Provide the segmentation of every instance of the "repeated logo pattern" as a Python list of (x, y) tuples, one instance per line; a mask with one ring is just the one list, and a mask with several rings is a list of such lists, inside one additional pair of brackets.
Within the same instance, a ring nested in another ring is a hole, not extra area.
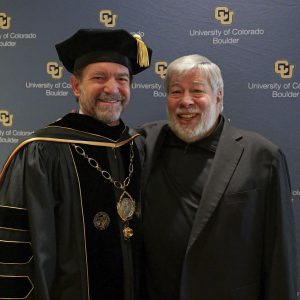
[(117, 15), (115, 14), (110, 10), (101, 10), (99, 14), (100, 23), (104, 24), (104, 26), (108, 28), (112, 28), (116, 26), (116, 23)]
[(47, 73), (52, 76), (53, 79), (58, 79), (62, 78), (62, 71), (63, 67), (59, 66), (58, 63), (54, 62), (48, 62), (47, 65), (46, 70), (47, 68)]
[(233, 20), (233, 18), (234, 12), (229, 9), (230, 8), (224, 7), (216, 7), (215, 10), (215, 19), (219, 21), (222, 25), (228, 25), (232, 24)]
[(7, 16), (7, 14), (2, 12), (0, 12), (0, 29), (4, 29), (6, 30), (10, 28), (11, 24), (11, 17)]
[(275, 62), (274, 70), (275, 68), (275, 73), (279, 74), (281, 78), (285, 79), (289, 79), (293, 77), (294, 69), (295, 69), (295, 65), (289, 64), (287, 60), (279, 60)]
[(163, 79), (164, 79), (166, 75), (167, 65), (168, 65), (167, 62), (163, 61), (159, 61), (155, 63), (155, 73), (158, 75)]
[(8, 127), (9, 127), (13, 125), (13, 115), (8, 112), (9, 111), (4, 110), (0, 110), (0, 123), (4, 124), (2, 125)]

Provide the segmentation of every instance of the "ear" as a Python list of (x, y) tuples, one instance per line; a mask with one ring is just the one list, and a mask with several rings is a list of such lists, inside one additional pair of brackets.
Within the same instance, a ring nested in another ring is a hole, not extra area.
[(218, 104), (222, 102), (222, 92), (220, 89), (217, 93), (216, 98), (216, 100)]
[(76, 97), (79, 97), (80, 95), (80, 81), (75, 75), (71, 75), (70, 81), (73, 91), (73, 92)]
[(219, 90), (216, 95), (216, 102), (217, 108), (219, 115), (223, 110), (223, 103), (222, 96), (223, 98), (222, 92), (223, 91)]

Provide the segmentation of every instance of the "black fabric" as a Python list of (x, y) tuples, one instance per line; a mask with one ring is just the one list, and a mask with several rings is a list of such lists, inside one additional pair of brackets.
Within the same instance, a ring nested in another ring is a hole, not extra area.
[(32, 257), (32, 249), (30, 243), (25, 243), (13, 241), (0, 241), (0, 263), (12, 263), (17, 264), (28, 263)]
[(25, 299), (31, 292), (33, 288), (32, 284), (27, 277), (23, 276), (19, 277), (11, 276), (6, 276), (4, 277), (0, 276), (0, 299)]
[[(56, 45), (56, 49), (59, 57), (68, 71), (72, 73), (78, 69), (83, 67), (92, 62), (104, 62), (102, 61), (115, 62), (124, 65), (129, 69), (132, 74), (136, 74), (148, 68), (148, 66), (141, 66), (137, 63), (138, 51), (137, 41), (131, 34), (124, 30), (120, 29), (79, 29), (74, 35), (62, 42)], [(152, 51), (148, 46), (147, 50), (149, 58), (149, 63), (150, 65)]]
[[(87, 246), (90, 294), (90, 300), (97, 300), (100, 296), (104, 299), (124, 300), (124, 265), (131, 262), (124, 262), (124, 257), (122, 252), (121, 241), (124, 243), (130, 243), (130, 241), (124, 241), (122, 230), (123, 228), (116, 210), (117, 199), (115, 195), (120, 195), (120, 191), (116, 190), (112, 183), (102, 177), (100, 172), (90, 166), (87, 159), (77, 153), (73, 146), (71, 148), (78, 172), (82, 195)], [(114, 141), (118, 140), (122, 137), (128, 136), (128, 130), (122, 121), (118, 126), (109, 126), (94, 119), (88, 116), (74, 113), (70, 113), (60, 120), (50, 126), (54, 126), (69, 127), (74, 129), (104, 136)], [(128, 174), (130, 145), (126, 144), (119, 149), (81, 145), (81, 146), (89, 157), (95, 159), (100, 165), (102, 170), (105, 170), (112, 174), (108, 157), (110, 154), (114, 159), (113, 163), (117, 165), (116, 169), (120, 170), (118, 176), (115, 180), (122, 181)], [(94, 227), (93, 221), (94, 217), (98, 212), (104, 212), (108, 214), (110, 219), (110, 223), (107, 229), (100, 231)], [(127, 191), (138, 201), (137, 184), (133, 179)], [(140, 171), (137, 162), (139, 158), (136, 153), (134, 168), (134, 176), (137, 177)], [(135, 220), (130, 221), (130, 226), (136, 235)]]
[(182, 264), (195, 216), (201, 199), (203, 188), (209, 175), (216, 149), (222, 130), (224, 121), (221, 119), (218, 126), (210, 136), (206, 138), (190, 144), (187, 144), (174, 135), (170, 129), (167, 131), (164, 142), (161, 148), (160, 154), (148, 180), (147, 187), (144, 194), (145, 207), (144, 226), (145, 243), (147, 262), (147, 277), (149, 300), (174, 300), (179, 299), (179, 292)]
[[(207, 179), (193, 224), (183, 262), (180, 283), (180, 300), (197, 300), (201, 299), (212, 300), (231, 300), (241, 297), (256, 300), (297, 300), (297, 281), (295, 261), (296, 257), (294, 223), (291, 198), (290, 182), (285, 156), (278, 147), (258, 134), (233, 127), (230, 123), (225, 120), (223, 128), (209, 176)], [(145, 138), (146, 149), (145, 154), (147, 163), (144, 167), (143, 187), (147, 187), (147, 182), (151, 175), (151, 171), (157, 163), (166, 134), (167, 122), (155, 122), (145, 125), (140, 131)], [(173, 254), (173, 250), (165, 257), (166, 261)], [(154, 215), (155, 222), (162, 222)], [(158, 200), (163, 204), (164, 200), (161, 196)], [(157, 249), (160, 245), (154, 245)], [(158, 233), (154, 230), (153, 235)]]
[[(128, 225), (134, 230), (134, 236), (129, 240), (125, 240), (122, 234), (123, 224), (116, 215), (116, 202), (118, 198), (114, 189), (99, 179), (90, 175), (96, 170), (90, 169), (86, 177), (91, 178), (90, 182), (85, 181), (85, 176), (79, 173), (86, 167), (85, 161), (79, 162), (80, 158), (68, 142), (70, 139), (80, 141), (82, 146), (89, 154), (94, 155), (115, 178), (122, 178), (127, 174), (129, 159), (129, 145), (127, 144), (115, 149), (102, 146), (89, 146), (85, 141), (105, 142), (112, 143), (117, 139), (128, 140), (128, 130), (122, 122), (117, 127), (108, 127), (92, 118), (77, 114), (69, 114), (64, 118), (37, 132), (15, 152), (0, 184), (0, 205), (27, 209), (30, 227), (30, 231), (23, 231), (1, 228), (0, 240), (31, 242), (34, 258), (27, 264), (0, 264), (0, 278), (13, 273), (16, 277), (25, 275), (32, 281), (34, 288), (30, 299), (43, 300), (55, 299), (68, 300), (109, 300), (113, 299), (132, 300), (138, 299), (137, 280), (140, 276), (138, 271), (140, 239), (136, 225), (139, 221), (137, 213)], [(98, 234), (94, 235), (86, 217), (93, 214), (91, 209), (101, 207), (102, 203), (112, 210), (111, 217), (113, 231), (100, 239)], [(134, 144), (134, 172), (127, 190), (137, 202), (138, 207), (140, 204), (138, 184), (141, 170), (137, 148)], [(4, 280), (0, 288), (10, 289), (10, 280)], [(95, 199), (87, 199), (90, 194)], [(105, 199), (105, 195), (111, 197)]]
[(79, 131), (95, 134), (105, 137), (106, 139), (110, 139), (114, 141), (120, 139), (126, 135), (126, 133), (128, 137), (128, 128), (125, 127), (124, 123), (120, 119), (120, 124), (116, 126), (110, 126), (91, 117), (83, 114), (75, 113), (69, 113), (62, 118), (51, 124), (48, 126), (56, 126), (70, 128), (75, 129)]
[(20, 230), (28, 230), (28, 215), (27, 210), (19, 209), (12, 207), (0, 206), (0, 227), (15, 229)]
[[(96, 300), (101, 296), (118, 300), (123, 299), (123, 261), (120, 242), (119, 220), (116, 211), (116, 202), (113, 185), (102, 177), (100, 172), (90, 166), (87, 159), (79, 155), (72, 147), (72, 150), (79, 176), (83, 202), (85, 228), (86, 232), (90, 294), (91, 300)], [(119, 138), (123, 130), (123, 126), (110, 127), (87, 116), (71, 114), (59, 122), (61, 126), (69, 126), (81, 130), (87, 130), (90, 132), (108, 136), (116, 141)], [(109, 162), (107, 156), (107, 151), (114, 151), (106, 148), (100, 148), (93, 146), (80, 146), (84, 149), (88, 156), (98, 161), (102, 169), (110, 172)], [(95, 228), (93, 224), (94, 215), (99, 212), (104, 212), (108, 214), (110, 218), (110, 222), (109, 227), (105, 230), (100, 231)]]
[(112, 62), (120, 64), (126, 66), (129, 70), (130, 74), (132, 74), (133, 73), (130, 61), (129, 60), (126, 56), (120, 54), (114, 51), (98, 51), (94, 52), (90, 52), (85, 55), (84, 55), (76, 60), (74, 66), (74, 70), (79, 70), (91, 63), (100, 62)]

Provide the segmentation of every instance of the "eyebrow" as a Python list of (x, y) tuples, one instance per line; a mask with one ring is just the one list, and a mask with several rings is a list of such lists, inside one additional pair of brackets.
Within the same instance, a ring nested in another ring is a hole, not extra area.
[(130, 77), (129, 73), (123, 72), (125, 73), (117, 73), (118, 76), (125, 76)]

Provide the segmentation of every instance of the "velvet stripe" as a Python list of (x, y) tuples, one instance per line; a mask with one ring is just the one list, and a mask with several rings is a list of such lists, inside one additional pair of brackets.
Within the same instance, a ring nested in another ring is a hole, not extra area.
[(0, 206), (0, 227), (9, 228), (17, 230), (28, 230), (28, 217), (27, 210), (12, 207)]
[(32, 249), (30, 243), (18, 242), (4, 241), (0, 240), (0, 263), (13, 264), (21, 264), (28, 263), (30, 260), (33, 254), (32, 253)]
[(33, 288), (33, 286), (31, 282), (28, 277), (22, 276), (8, 276), (0, 275), (0, 299), (24, 299), (29, 295)]

